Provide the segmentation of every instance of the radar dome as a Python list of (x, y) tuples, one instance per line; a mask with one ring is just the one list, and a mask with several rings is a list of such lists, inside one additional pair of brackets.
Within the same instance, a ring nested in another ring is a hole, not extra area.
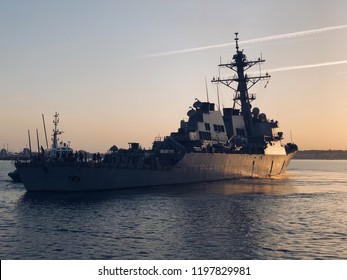
[(197, 109), (201, 107), (202, 104), (197, 98), (195, 103), (194, 101), (193, 107)]
[(256, 118), (259, 114), (260, 112), (260, 110), (258, 107), (254, 107), (252, 111), (253, 114)]
[(261, 113), (260, 115), (259, 113), (259, 119), (264, 122), (266, 121), (267, 117), (265, 113)]
[(196, 114), (196, 111), (192, 108), (187, 112), (187, 116), (192, 117)]

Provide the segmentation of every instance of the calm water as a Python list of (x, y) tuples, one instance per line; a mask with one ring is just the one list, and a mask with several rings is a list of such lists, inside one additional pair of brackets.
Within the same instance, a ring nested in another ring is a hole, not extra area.
[(290, 165), (288, 178), (277, 180), (240, 180), (229, 182), (129, 190), (82, 193), (26, 193), (22, 184), (12, 183), (7, 176), (8, 172), (14, 170), (11, 162), (0, 162), (0, 259), (7, 259), (347, 259), (347, 161), (324, 161), (294, 160)]

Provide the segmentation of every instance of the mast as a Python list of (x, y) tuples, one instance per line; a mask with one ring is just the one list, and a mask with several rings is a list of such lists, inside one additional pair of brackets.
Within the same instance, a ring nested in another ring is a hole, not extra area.
[(37, 144), (38, 151), (38, 155), (40, 155), (40, 147), (39, 138), (38, 129), (36, 129)]
[(29, 148), (30, 153), (29, 154), (30, 159), (31, 159), (32, 153), (31, 140), (30, 135), (30, 131), (28, 128), (28, 134)]
[[(257, 64), (265, 62), (266, 61), (258, 57), (258, 60), (253, 61), (249, 61), (243, 51), (244, 50), (240, 51), (238, 41), (239, 41), (238, 34), (239, 33), (235, 33), (235, 38), (236, 52), (233, 57), (233, 61), (229, 63), (224, 64), (220, 63), (218, 66), (221, 68), (228, 68), (234, 71), (235, 75), (231, 78), (224, 79), (218, 78), (213, 78), (212, 82), (217, 83), (221, 83), (234, 90), (235, 91), (234, 102), (240, 102), (241, 110), (248, 136), (251, 137), (255, 135), (255, 132), (253, 120), (252, 121), (251, 103), (256, 97), (252, 94), (250, 97), (248, 90), (255, 85), (258, 81), (263, 80), (267, 80), (271, 77), (266, 73), (265, 75), (251, 76), (246, 73), (246, 70)], [(237, 87), (232, 85), (233, 81), (237, 83)]]
[(207, 102), (209, 102), (209, 95), (208, 91), (207, 80), (205, 76), (205, 86), (207, 98)]
[(42, 117), (44, 129), (45, 134), (46, 146), (48, 150), (48, 144), (47, 135), (45, 121), (44, 116), (42, 113)]
[(54, 122), (53, 136), (52, 141), (53, 141), (52, 145), (52, 149), (57, 149), (58, 147), (58, 135), (62, 134), (61, 130), (60, 132), (58, 128), (59, 120), (59, 113), (58, 115), (57, 111), (53, 117), (54, 117), (53, 124)]

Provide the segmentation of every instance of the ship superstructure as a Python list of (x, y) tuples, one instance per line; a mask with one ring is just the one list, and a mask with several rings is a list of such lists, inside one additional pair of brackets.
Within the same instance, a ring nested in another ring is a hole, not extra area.
[(223, 108), (223, 112), (215, 109), (215, 104), (208, 102), (200, 102), (197, 98), (187, 114), (189, 118), (187, 122), (182, 121), (180, 128), (177, 133), (172, 133), (170, 137), (184, 145), (186, 149), (197, 151), (221, 151), (227, 153), (266, 154), (280, 154), (284, 155), (297, 149), (296, 145), (292, 144), (282, 145), (283, 133), (278, 131), (279, 126), (277, 121), (267, 119), (266, 113), (260, 113), (260, 109), (256, 107), (252, 108), (251, 102), (256, 99), (255, 94), (250, 94), (249, 89), (262, 80), (269, 81), (270, 76), (267, 72), (265, 75), (250, 75), (245, 72), (256, 65), (266, 61), (261, 59), (249, 61), (244, 53), (239, 49), (237, 33), (235, 33), (236, 53), (230, 63), (220, 64), (219, 67), (224, 68), (228, 68), (234, 72), (234, 75), (230, 78), (213, 77), (212, 83), (223, 84), (234, 91), (234, 104), (232, 108)]
[[(268, 81), (271, 75), (252, 75), (245, 72), (257, 64), (263, 63), (264, 59), (248, 60), (244, 52), (239, 49), (238, 33), (235, 38), (236, 51), (230, 63), (220, 64), (219, 67), (231, 69), (234, 75), (230, 78), (214, 77), (211, 82), (225, 85), (234, 91), (234, 105), (230, 108), (217, 109), (214, 103), (201, 101), (196, 99), (187, 114), (188, 120), (182, 120), (179, 129), (163, 139), (155, 139), (151, 150), (145, 150), (137, 143), (129, 143), (129, 149), (119, 149), (114, 145), (103, 158), (99, 156), (89, 161), (74, 154), (69, 146), (58, 147), (58, 136), (61, 132), (57, 128), (59, 120), (55, 113), (54, 129), (51, 152), (40, 160), (25, 162), (17, 162), (16, 167), (27, 190), (60, 191), (85, 191), (161, 185), (169, 185), (231, 179), (241, 177), (272, 177), (284, 174), (291, 159), (297, 150), (297, 146), (291, 142), (282, 146), (283, 133), (278, 131), (278, 121), (268, 120), (266, 115), (251, 104), (255, 99), (255, 95), (248, 92), (252, 87), (261, 80)], [(63, 156), (62, 148), (67, 148), (68, 157)], [(54, 159), (59, 156), (59, 161)]]
[(53, 117), (55, 117), (54, 118), (53, 122), (54, 126), (52, 137), (52, 143), (51, 148), (45, 151), (46, 155), (46, 160), (50, 161), (55, 160), (63, 160), (73, 156), (73, 150), (69, 145), (68, 143), (60, 142), (59, 139), (59, 135), (63, 134), (63, 131), (60, 131), (58, 127), (59, 123), (59, 114), (56, 112)]

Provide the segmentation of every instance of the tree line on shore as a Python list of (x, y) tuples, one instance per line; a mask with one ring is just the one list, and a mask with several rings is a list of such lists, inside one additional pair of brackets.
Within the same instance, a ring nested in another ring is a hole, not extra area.
[(299, 150), (294, 157), (294, 159), (321, 159), (342, 160), (347, 160), (347, 151), (345, 150)]

